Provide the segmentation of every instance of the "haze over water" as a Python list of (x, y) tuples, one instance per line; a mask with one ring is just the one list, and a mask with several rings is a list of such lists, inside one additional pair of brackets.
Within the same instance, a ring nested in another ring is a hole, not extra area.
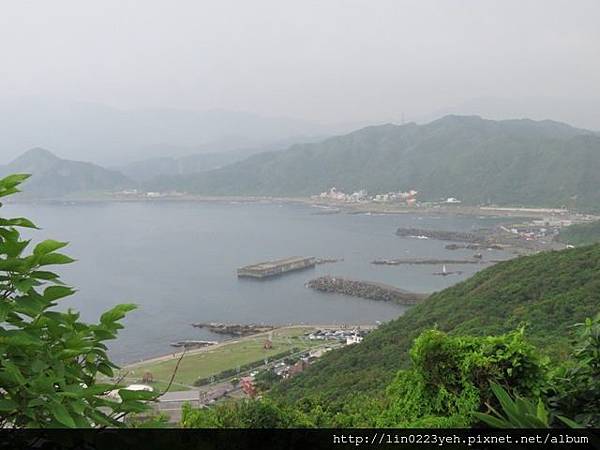
[[(111, 353), (116, 362), (127, 362), (171, 352), (170, 342), (185, 339), (203, 339), (220, 340), (224, 337), (189, 326), (195, 322), (227, 322), (281, 324), (298, 323), (372, 323), (394, 319), (407, 309), (393, 304), (313, 291), (304, 287), (305, 281), (326, 274), (387, 283), (413, 292), (434, 292), (464, 279), (486, 265), (449, 266), (448, 270), (463, 270), (461, 275), (442, 277), (431, 275), (442, 268), (430, 265), (376, 266), (369, 263), (375, 258), (436, 257), (457, 259), (470, 258), (474, 252), (470, 250), (444, 250), (445, 242), (396, 237), (394, 233), (397, 227), (417, 227), (445, 230), (467, 230), (489, 225), (494, 220), (471, 217), (439, 217), (411, 215), (319, 215), (317, 209), (298, 205), (174, 202), (102, 203), (7, 204), (3, 209), (6, 217), (23, 216), (31, 218), (43, 230), (25, 234), (33, 237), (35, 242), (45, 238), (70, 241), (65, 253), (78, 259), (77, 263), (55, 268), (64, 281), (78, 288), (77, 294), (61, 304), (80, 310), (84, 320), (97, 321), (102, 312), (118, 303), (131, 302), (138, 304), (139, 309), (129, 315), (118, 340), (111, 345)], [(344, 258), (343, 262), (329, 264), (263, 281), (236, 279), (236, 267), (266, 260), (295, 255)], [(507, 254), (501, 251), (485, 251), (484, 259), (507, 258)]]

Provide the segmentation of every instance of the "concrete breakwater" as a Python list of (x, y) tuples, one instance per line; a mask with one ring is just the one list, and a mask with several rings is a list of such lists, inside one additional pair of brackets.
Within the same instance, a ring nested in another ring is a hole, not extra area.
[(191, 325), (198, 328), (204, 328), (214, 333), (236, 336), (246, 336), (259, 333), (267, 332), (272, 330), (276, 327), (269, 325), (245, 324), (229, 324), (212, 322), (214, 323), (196, 323)]
[(345, 260), (342, 258), (335, 258), (329, 257), (326, 257), (322, 258), (315, 258), (315, 264), (318, 265), (334, 263), (340, 262)]
[(485, 264), (485, 262), (478, 259), (430, 259), (408, 258), (400, 258), (398, 259), (378, 259), (371, 261), (371, 264), (378, 265), (400, 265), (404, 264), (411, 265), (429, 265), (452, 264)]
[(472, 232), (462, 232), (448, 231), (430, 230), (414, 228), (397, 228), (396, 235), (403, 237), (413, 237), (424, 238), (448, 241), (463, 242), (471, 243), (488, 244), (488, 232), (483, 230)]
[(314, 267), (316, 263), (314, 257), (303, 257), (296, 256), (292, 257), (276, 260), (262, 262), (242, 267), (237, 269), (237, 277), (244, 277), (262, 279), (280, 275), (285, 273)]
[(305, 285), (309, 288), (324, 292), (338, 293), (350, 296), (382, 301), (387, 301), (405, 305), (412, 305), (420, 302), (427, 298), (427, 294), (414, 293), (400, 289), (396, 287), (380, 283), (373, 282), (352, 280), (338, 277), (324, 276), (310, 281)]

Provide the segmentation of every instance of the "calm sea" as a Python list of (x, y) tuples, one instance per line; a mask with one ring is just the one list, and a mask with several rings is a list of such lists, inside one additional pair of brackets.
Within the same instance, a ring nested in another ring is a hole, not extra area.
[[(220, 340), (224, 337), (190, 326), (195, 322), (232, 322), (277, 324), (300, 323), (372, 323), (391, 320), (403, 314), (405, 307), (386, 303), (315, 292), (303, 286), (309, 279), (325, 274), (382, 282), (415, 292), (432, 292), (446, 287), (467, 277), (485, 266), (475, 265), (452, 266), (449, 270), (463, 270), (463, 275), (442, 277), (431, 275), (442, 268), (434, 266), (375, 266), (369, 263), (376, 258), (421, 257), (470, 258), (474, 251), (447, 251), (441, 241), (397, 237), (394, 233), (397, 227), (417, 227), (445, 230), (468, 230), (490, 225), (491, 219), (447, 216), (316, 214), (319, 210), (308, 206), (247, 203), (153, 202), (123, 203), (7, 204), (2, 209), (2, 217), (25, 216), (34, 220), (43, 229), (29, 234), (36, 241), (49, 237), (70, 242), (65, 252), (79, 260), (74, 264), (57, 268), (64, 281), (76, 287), (79, 293), (62, 304), (80, 310), (85, 320), (97, 320), (103, 311), (120, 302), (135, 302), (140, 308), (128, 316), (119, 339), (111, 345), (111, 354), (117, 362), (127, 362), (171, 352), (170, 342), (185, 339), (203, 339)], [(236, 268), (263, 260), (287, 257), (292, 255), (343, 258), (343, 262), (329, 264), (263, 281), (236, 279)], [(508, 255), (500, 251), (485, 251), (484, 258), (504, 258)]]

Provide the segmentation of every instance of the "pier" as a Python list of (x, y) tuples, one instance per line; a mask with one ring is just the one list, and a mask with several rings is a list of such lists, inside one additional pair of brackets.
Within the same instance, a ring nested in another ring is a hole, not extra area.
[(310, 268), (314, 267), (316, 264), (316, 259), (312, 257), (291, 257), (283, 259), (263, 262), (243, 267), (237, 269), (237, 276), (261, 279), (280, 275), (288, 272)]

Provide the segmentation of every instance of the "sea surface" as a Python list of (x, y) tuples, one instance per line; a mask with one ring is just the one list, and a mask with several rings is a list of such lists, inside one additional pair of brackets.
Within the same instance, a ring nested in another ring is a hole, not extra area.
[[(56, 267), (63, 280), (78, 289), (76, 295), (61, 302), (61, 308), (71, 307), (79, 310), (85, 320), (94, 321), (107, 309), (121, 302), (134, 302), (139, 307), (127, 317), (119, 338), (110, 345), (111, 356), (118, 362), (125, 363), (172, 352), (171, 342), (186, 339), (224, 340), (223, 336), (190, 326), (196, 322), (221, 322), (282, 324), (299, 323), (355, 323), (370, 324), (388, 321), (402, 315), (407, 307), (381, 302), (312, 291), (304, 286), (308, 280), (326, 274), (386, 283), (414, 292), (434, 292), (462, 280), (486, 266), (470, 264), (448, 266), (448, 270), (462, 270), (463, 274), (443, 277), (432, 275), (442, 267), (427, 265), (376, 266), (369, 263), (376, 258), (426, 257), (459, 259), (472, 257), (472, 250), (446, 250), (442, 241), (398, 237), (394, 234), (397, 227), (415, 227), (444, 230), (468, 230), (489, 226), (499, 220), (489, 218), (418, 215), (322, 214), (323, 210), (305, 205), (262, 203), (217, 203), (150, 201), (124, 203), (114, 202), (7, 204), (2, 207), (2, 217), (26, 216), (43, 229), (25, 234), (35, 242), (48, 238), (71, 242), (64, 252), (77, 259), (77, 263)], [(261, 261), (291, 256), (341, 257), (343, 261), (260, 281), (236, 278), (236, 268)], [(502, 251), (484, 251), (484, 259), (503, 259), (511, 256)]]

